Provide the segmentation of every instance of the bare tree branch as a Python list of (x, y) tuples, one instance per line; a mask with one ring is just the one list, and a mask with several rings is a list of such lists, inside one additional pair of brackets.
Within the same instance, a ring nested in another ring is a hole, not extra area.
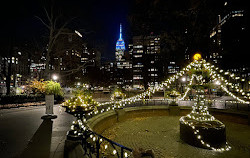
[(66, 76), (71, 75), (89, 66), (94, 66), (94, 62), (90, 65), (86, 65), (89, 63), (94, 59), (90, 59), (92, 60), (88, 60), (87, 62), (75, 69), (67, 70), (69, 71), (66, 71), (62, 72), (67, 74), (65, 74), (61, 76)]
[(60, 35), (61, 35), (63, 30), (69, 22), (73, 20), (74, 18), (71, 19), (67, 21), (59, 28), (58, 32), (54, 35), (53, 34), (52, 41), (51, 45), (53, 46), (54, 45), (56, 41), (59, 36)]
[(57, 22), (57, 20), (60, 18), (57, 16), (54, 21), (53, 27), (55, 30)]
[(52, 20), (47, 11), (46, 8), (44, 8), (48, 21), (49, 19), (50, 26), (52, 24)]
[(34, 17), (38, 18), (48, 29), (50, 29), (49, 25), (44, 22), (40, 17), (36, 16)]

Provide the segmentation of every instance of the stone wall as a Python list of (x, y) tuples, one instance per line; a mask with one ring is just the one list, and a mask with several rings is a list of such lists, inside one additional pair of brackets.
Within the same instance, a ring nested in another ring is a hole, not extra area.
[[(88, 120), (88, 123), (91, 129), (97, 133), (101, 134), (107, 129), (114, 125), (116, 123), (130, 119), (141, 117), (145, 117), (164, 116), (182, 116), (186, 115), (191, 112), (191, 107), (182, 107), (178, 106), (179, 110), (178, 112), (178, 109), (176, 114), (176, 109), (174, 109), (174, 113), (171, 114), (171, 107), (167, 106), (141, 106), (139, 107), (131, 107), (122, 109), (118, 109), (100, 114)], [(215, 116), (218, 120), (231, 122), (243, 124), (248, 124), (248, 114), (246, 113), (233, 112), (229, 112), (225, 110), (211, 109), (213, 110), (209, 110), (211, 114)]]

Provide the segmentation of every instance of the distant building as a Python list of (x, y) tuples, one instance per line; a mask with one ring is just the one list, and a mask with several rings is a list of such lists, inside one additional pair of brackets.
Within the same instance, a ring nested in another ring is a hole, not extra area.
[(233, 73), (237, 76), (242, 77), (237, 84), (241, 83), (242, 88), (246, 91), (249, 91), (249, 82), (250, 78), (249, 67), (249, 63), (246, 51), (248, 48), (248, 38), (247, 30), (249, 29), (247, 23), (249, 16), (245, 9), (247, 5), (240, 0), (238, 1), (225, 1), (222, 8), (220, 13), (217, 18), (217, 25), (211, 30), (210, 34), (210, 38), (211, 42), (210, 47), (211, 47), (209, 56), (207, 56), (207, 59), (217, 64), (223, 69)]
[[(206, 59), (208, 59), (216, 64), (221, 64), (222, 58), (226, 58), (222, 61), (232, 59), (235, 55), (240, 53), (245, 50), (244, 42), (246, 39), (246, 25), (247, 19), (246, 21), (245, 11), (241, 8), (244, 8), (243, 4), (240, 2), (230, 2), (225, 1), (220, 14), (217, 18), (217, 25), (213, 27), (213, 28), (210, 33), (211, 44), (210, 45), (210, 52)], [(238, 61), (234, 61), (235, 64)]]
[(131, 63), (128, 58), (125, 57), (125, 43), (122, 37), (122, 26), (120, 23), (120, 29), (119, 38), (116, 43), (116, 50), (115, 54), (116, 58), (116, 65), (118, 69), (127, 69), (131, 68)]
[(16, 92), (16, 88), (21, 86), (27, 84), (26, 82), (30, 77), (30, 62), (28, 58), (28, 53), (24, 51), (23, 52), (21, 47), (16, 47), (16, 46), (12, 48), (12, 52), (6, 56), (4, 56), (0, 57), (0, 94), (5, 94), (8, 83), (9, 83), (11, 92), (11, 94), (15, 94)]
[(0, 95), (6, 94), (6, 89), (7, 91), (6, 86), (6, 73), (7, 69), (6, 64), (7, 66), (7, 58), (3, 57), (0, 56)]
[(57, 44), (54, 51), (56, 55), (51, 58), (50, 69), (54, 71), (59, 74), (61, 82), (64, 85), (72, 85), (72, 83), (75, 83), (82, 82), (84, 75), (87, 75), (88, 72), (90, 67), (100, 66), (100, 54), (96, 49), (92, 48), (88, 48), (86, 43), (83, 40), (80, 33), (76, 31), (74, 32), (71, 30), (65, 29), (60, 35), (57, 40)]
[(133, 88), (136, 88), (141, 89), (146, 88), (151, 85), (157, 85), (159, 82), (159, 76), (161, 75), (162, 67), (160, 63), (159, 64), (160, 54), (159, 56), (160, 50), (160, 36), (155, 36), (151, 35), (146, 37), (142, 36), (134, 36), (133, 39), (133, 44), (129, 44), (129, 51), (132, 55), (133, 73)]
[[(81, 82), (85, 74), (87, 74), (89, 67), (100, 67), (100, 53), (97, 49), (93, 48), (88, 48), (86, 43), (83, 40), (79, 33), (74, 32), (68, 29), (64, 29), (55, 42), (56, 43), (50, 55), (50, 60), (49, 67), (51, 76), (54, 73), (59, 75), (59, 80), (62, 85), (72, 86), (73, 83)], [(11, 87), (15, 87), (27, 84), (26, 80), (27, 81), (37, 79), (37, 80), (44, 79), (45, 75), (46, 59), (47, 47), (44, 47), (43, 50), (38, 50), (34, 45), (25, 44), (16, 46), (12, 48), (11, 53), (0, 57), (0, 87), (6, 87), (7, 83)]]
[(113, 65), (114, 67), (114, 72), (113, 74), (114, 80), (118, 86), (119, 84), (120, 86), (121, 87), (125, 88), (132, 85), (132, 78), (131, 74), (132, 68), (132, 63), (130, 59), (129, 54), (127, 54), (125, 46), (125, 43), (122, 37), (122, 26), (120, 23), (120, 29), (119, 38), (117, 41), (116, 46), (116, 50), (115, 54), (116, 56), (116, 60)]
[[(86, 64), (100, 68), (101, 53), (96, 49), (92, 48), (93, 49), (88, 49), (86, 45), (84, 43), (83, 48), (83, 50), (81, 54), (81, 62), (82, 64)], [(85, 75), (87, 73), (88, 67), (83, 67), (82, 70), (83, 75)]]
[(122, 37), (122, 26), (120, 23), (120, 29), (119, 38), (116, 43), (116, 49), (115, 56), (116, 54), (116, 59), (117, 63), (119, 61), (123, 61), (125, 48), (125, 43)]
[(114, 84), (117, 85), (122, 88), (126, 88), (131, 87), (132, 83), (132, 63), (130, 59), (130, 53), (129, 55), (127, 51), (126, 53), (125, 44), (125, 43), (122, 37), (122, 26), (120, 23), (120, 31), (118, 41), (117, 39), (115, 50), (116, 50), (115, 55), (115, 61), (110, 61), (106, 62), (102, 65), (101, 69), (104, 70), (106, 75), (109, 76), (110, 82), (110, 84)]
[(170, 63), (169, 61), (167, 72), (169, 74), (175, 74), (179, 72), (180, 71), (180, 67), (175, 63), (177, 62), (172, 61)]

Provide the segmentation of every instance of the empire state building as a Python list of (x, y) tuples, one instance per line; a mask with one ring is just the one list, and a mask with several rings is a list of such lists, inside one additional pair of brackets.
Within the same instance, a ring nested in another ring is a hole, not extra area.
[(122, 38), (122, 26), (120, 23), (120, 31), (119, 38), (116, 43), (116, 54), (115, 52), (116, 57), (116, 61), (122, 61), (122, 57), (124, 56), (125, 47), (125, 43), (123, 39)]

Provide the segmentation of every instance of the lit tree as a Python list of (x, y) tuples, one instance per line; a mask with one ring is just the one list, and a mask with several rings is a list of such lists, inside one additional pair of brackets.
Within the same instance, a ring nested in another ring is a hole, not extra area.
[(230, 149), (226, 141), (226, 134), (225, 129), (226, 131), (225, 125), (209, 113), (207, 104), (205, 104), (205, 98), (204, 90), (208, 88), (209, 84), (208, 83), (213, 80), (210, 72), (204, 65), (205, 61), (201, 60), (201, 55), (197, 53), (194, 57), (195, 61), (193, 68), (189, 71), (191, 71), (192, 78), (196, 78), (194, 83), (190, 85), (189, 89), (194, 89), (196, 93), (195, 100), (191, 113), (187, 115), (180, 118), (180, 135), (181, 139), (190, 144), (196, 146), (210, 149), (219, 151), (228, 150)]

